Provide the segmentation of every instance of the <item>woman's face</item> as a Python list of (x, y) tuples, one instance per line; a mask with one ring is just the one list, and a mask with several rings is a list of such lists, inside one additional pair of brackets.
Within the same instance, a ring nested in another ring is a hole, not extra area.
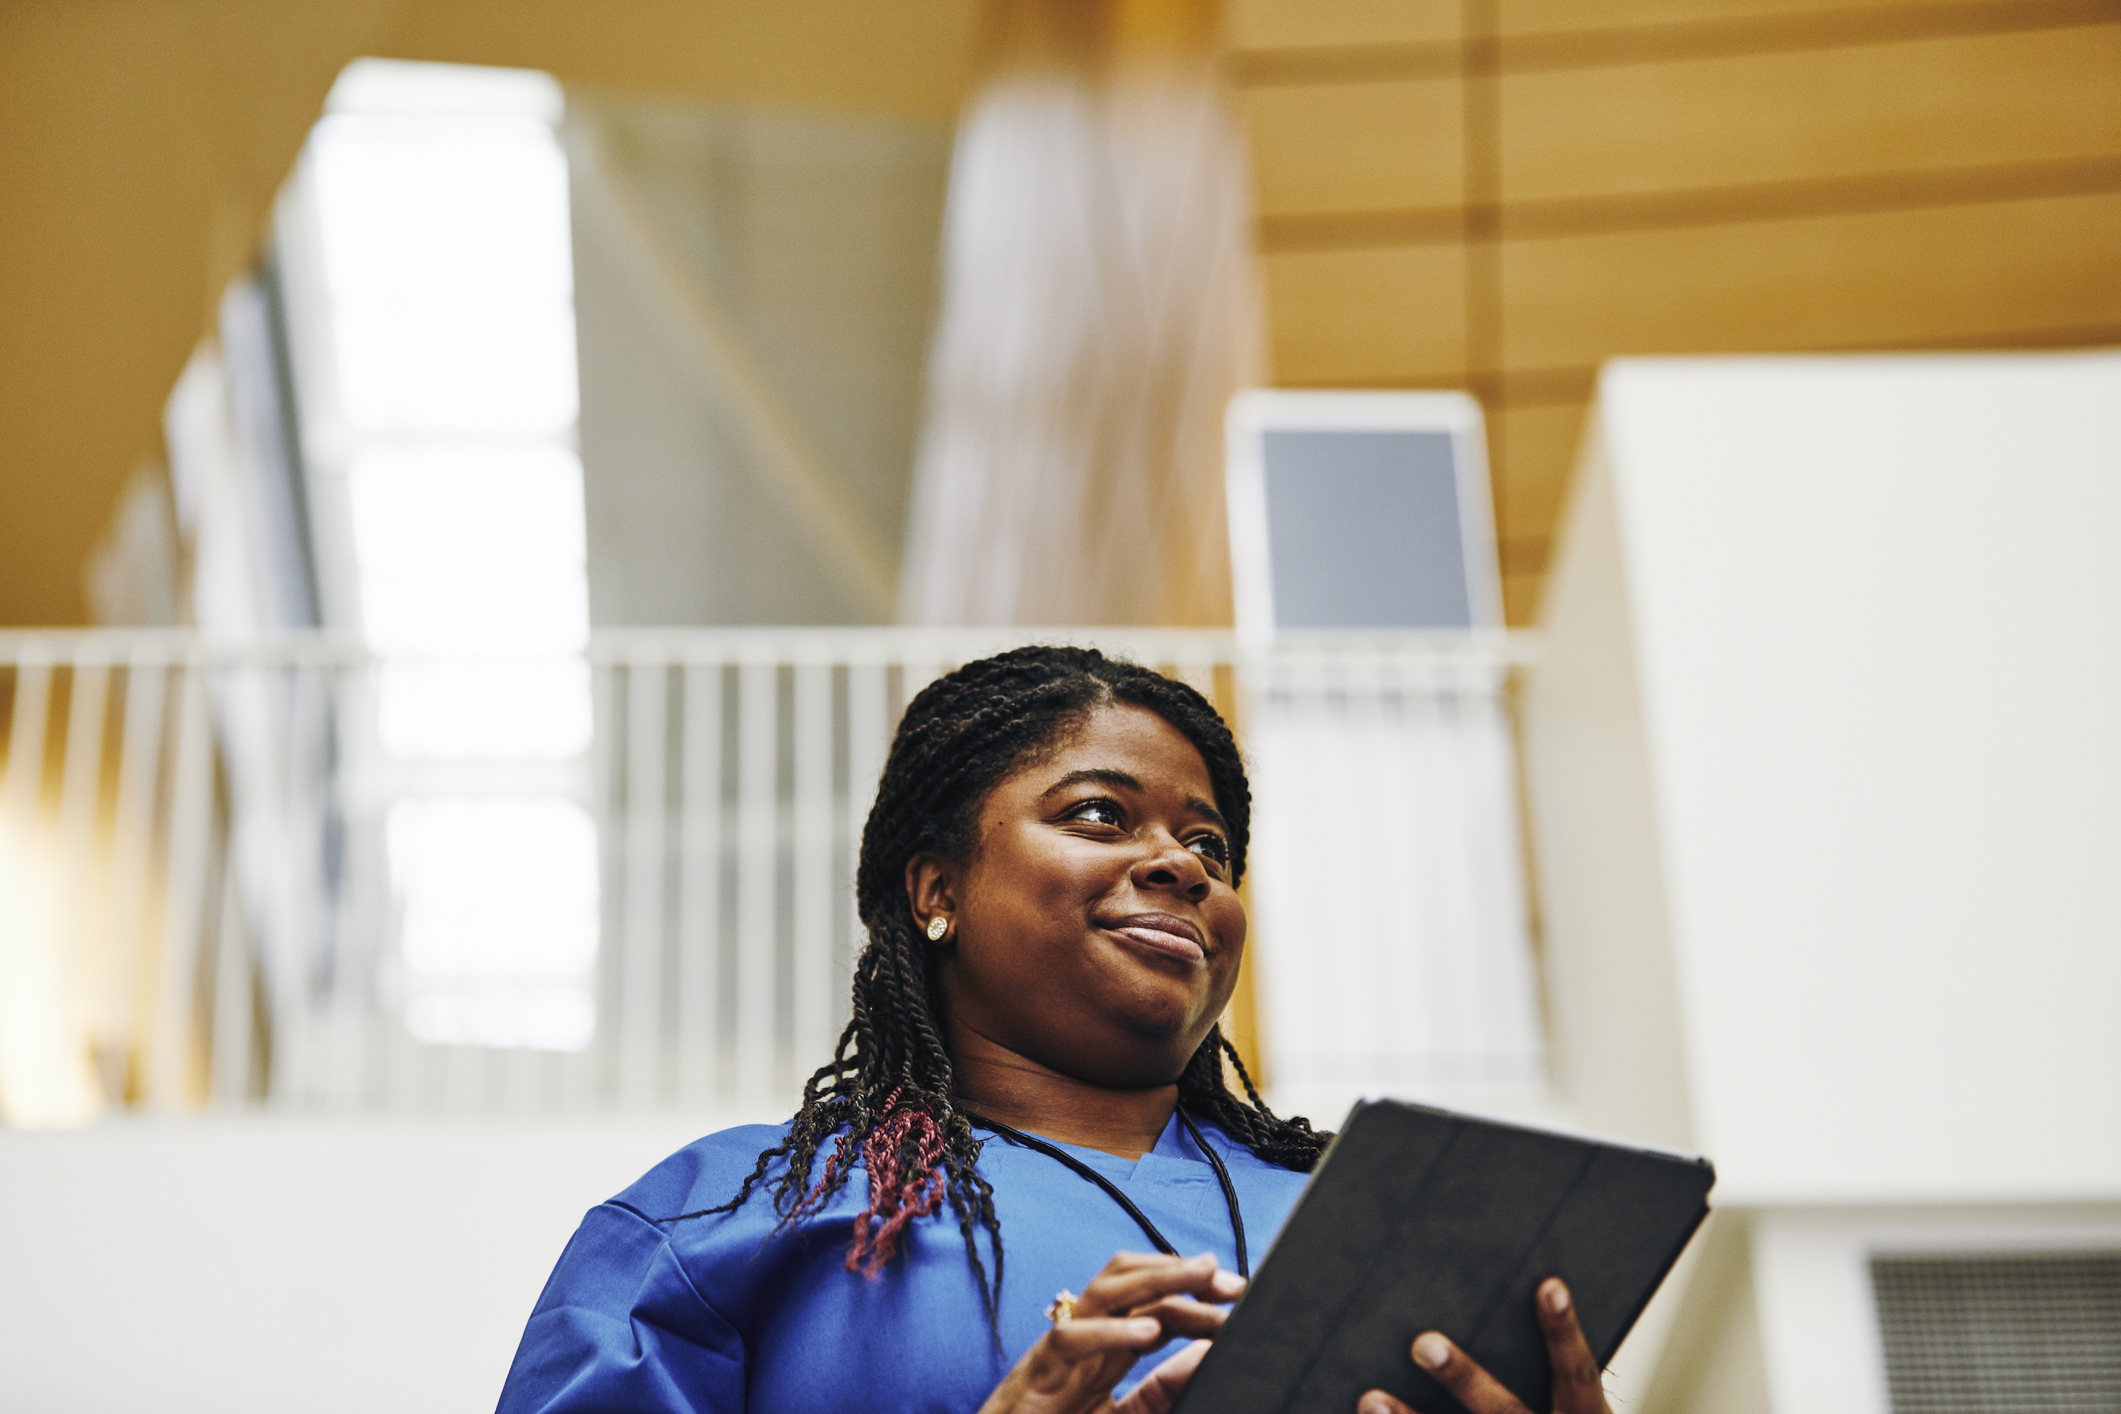
[(908, 867), (909, 894), (919, 928), (939, 913), (952, 920), (940, 971), (953, 1031), (969, 1030), (1049, 1069), (1112, 1088), (1144, 1088), (1173, 1082), (1225, 1007), (1236, 982), (1246, 934), (1246, 917), (1230, 880), (1228, 839), (1201, 754), (1180, 732), (1147, 708), (1112, 704), (1095, 710), (1072, 736), (996, 785), (980, 810), (972, 858), (959, 863), (918, 856)]

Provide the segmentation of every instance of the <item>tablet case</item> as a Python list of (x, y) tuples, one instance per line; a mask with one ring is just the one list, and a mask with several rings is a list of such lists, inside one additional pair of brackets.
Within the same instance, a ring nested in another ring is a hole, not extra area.
[(1364, 1391), (1382, 1387), (1427, 1414), (1464, 1414), (1463, 1407), (1412, 1363), (1410, 1342), (1425, 1329), (1444, 1331), (1534, 1411), (1551, 1410), (1551, 1371), (1533, 1303), (1539, 1282), (1557, 1275), (1569, 1285), (1585, 1335), (1601, 1366), (1607, 1363), (1707, 1212), (1714, 1168), (1704, 1159), (1638, 1149), (1391, 1101), (1364, 1101), (1352, 1111), (1253, 1281), (1179, 1401), (1178, 1414), (1350, 1414)]

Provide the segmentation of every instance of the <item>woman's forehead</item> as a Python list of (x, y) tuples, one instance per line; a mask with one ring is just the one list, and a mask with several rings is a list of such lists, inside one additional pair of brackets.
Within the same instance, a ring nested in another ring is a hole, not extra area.
[(1043, 792), (1051, 783), (1081, 772), (1114, 772), (1134, 778), (1142, 789), (1173, 789), (1212, 800), (1212, 784), (1202, 753), (1183, 733), (1151, 709), (1128, 703), (1106, 703), (1095, 708), (1010, 775), (1004, 786)]

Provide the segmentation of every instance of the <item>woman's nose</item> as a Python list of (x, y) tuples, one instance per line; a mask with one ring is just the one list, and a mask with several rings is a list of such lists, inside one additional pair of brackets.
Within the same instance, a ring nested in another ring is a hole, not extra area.
[(1179, 893), (1196, 904), (1208, 897), (1210, 879), (1200, 857), (1173, 837), (1164, 834), (1158, 844), (1134, 868), (1136, 887), (1163, 889)]

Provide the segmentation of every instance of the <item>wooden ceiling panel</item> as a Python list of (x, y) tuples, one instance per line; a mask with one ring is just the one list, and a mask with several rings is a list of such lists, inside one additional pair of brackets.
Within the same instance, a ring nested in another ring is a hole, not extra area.
[(1616, 26), (1673, 24), (1716, 19), (1744, 19), (1816, 15), (1825, 10), (1937, 8), (1936, 0), (1842, 0), (1838, 6), (1831, 0), (1499, 0), (1500, 30), (1506, 34), (1535, 34), (1578, 31)]
[(1462, 8), (1458, 0), (1226, 0), (1224, 42), (1234, 49), (1375, 45), (1457, 39)]
[(569, 84), (750, 104), (946, 120), (953, 119), (970, 71), (980, 0), (785, 0), (709, 3), (698, 0), (601, 0), (593, 6), (574, 0), (401, 0), (398, 19), (381, 45), (390, 57), (517, 66), (548, 70)]
[(273, 8), (136, 3), (0, 5), (0, 442), (0, 624), (71, 624), (85, 619), (85, 564), (130, 471), (158, 447), (163, 400), (215, 311), (221, 288), (250, 261), (273, 195), (341, 65), (367, 42), (382, 5), (288, 0)]
[(2073, 332), (2121, 328), (2121, 286), (2114, 255), (2121, 247), (2121, 194), (2101, 195), (1503, 243), (1503, 342), (1510, 369), (1586, 368), (1619, 354), (2011, 344), (2075, 341)]
[(1242, 91), (1238, 97), (1250, 140), (1258, 209), (1264, 215), (1452, 204), (1461, 199), (1463, 175), (1462, 95), (1456, 79), (1273, 87)]
[(1503, 82), (1502, 180), (1504, 200), (1538, 200), (1757, 183), (1802, 182), (1841, 176), (2121, 154), (2121, 24), (2097, 27), (1958, 37), (1815, 52), (1755, 54), (1666, 63), (1506, 75)]
[(1449, 384), (1462, 377), (1464, 338), (1464, 257), (1459, 247), (1285, 253), (1263, 257), (1276, 382), (1295, 385), (1372, 385)]
[(1506, 622), (1512, 626), (1527, 626), (1536, 624), (1545, 581), (1544, 571), (1538, 573), (1506, 574), (1502, 575), (1502, 593)]
[(1567, 403), (1554, 405), (1504, 409), (1496, 419), (1491, 441), (1496, 453), (1497, 534), (1503, 539), (1550, 538), (1559, 518), (1582, 435), (1588, 405)]
[(158, 446), (161, 406), (229, 279), (252, 260), (272, 199), (343, 64), (365, 54), (545, 68), (571, 83), (716, 101), (950, 119), (969, 77), (979, 0), (602, 0), (425, 0), (44, 0), (0, 5), (0, 408), (0, 624), (81, 622), (83, 566), (131, 469)]

